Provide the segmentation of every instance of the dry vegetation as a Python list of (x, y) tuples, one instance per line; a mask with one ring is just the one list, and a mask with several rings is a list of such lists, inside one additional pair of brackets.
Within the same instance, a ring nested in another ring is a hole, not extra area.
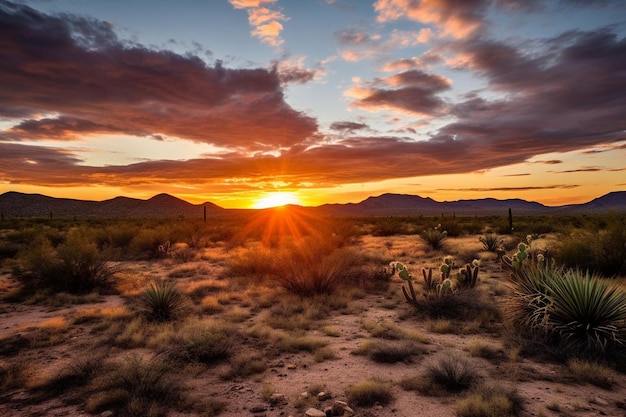
[(515, 219), (515, 234), (507, 231), (507, 218), (391, 218), (313, 219), (284, 209), (249, 217), (214, 219), (207, 223), (188, 221), (75, 221), (5, 220), (0, 225), (0, 415), (21, 416), (52, 415), (167, 416), (302, 416), (310, 408), (347, 413), (340, 400), (361, 416), (565, 416), (626, 415), (626, 296), (625, 278), (626, 238), (625, 217), (618, 215)]

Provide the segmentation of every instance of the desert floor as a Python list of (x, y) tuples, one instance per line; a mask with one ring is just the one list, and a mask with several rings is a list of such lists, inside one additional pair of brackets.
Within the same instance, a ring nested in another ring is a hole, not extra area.
[[(230, 358), (249, 358), (262, 364), (257, 372), (236, 374), (232, 359), (211, 364), (191, 363), (179, 367), (177, 378), (184, 379), (185, 393), (193, 402), (221, 403), (219, 416), (303, 416), (309, 408), (323, 409), (338, 400), (347, 402), (357, 416), (455, 416), (458, 403), (468, 394), (404, 389), (402, 382), (422, 375), (427, 366), (444, 356), (458, 355), (466, 359), (479, 376), (477, 384), (491, 382), (516, 389), (523, 402), (522, 416), (626, 416), (626, 375), (613, 373), (611, 388), (601, 388), (576, 378), (566, 364), (550, 358), (529, 357), (507, 342), (505, 326), (486, 315), (484, 319), (468, 321), (427, 319), (415, 315), (411, 306), (404, 302), (401, 291), (402, 282), (396, 275), (386, 289), (374, 291), (344, 290), (340, 296), (317, 299), (314, 303), (326, 305), (314, 314), (311, 302), (287, 294), (270, 283), (256, 285), (224, 277), (229, 258), (240, 255), (241, 249), (228, 249), (218, 246), (204, 249), (194, 260), (163, 259), (119, 263), (120, 294), (89, 297), (85, 303), (60, 305), (0, 302), (0, 365), (7, 369), (19, 362), (24, 370), (23, 381), (0, 391), (0, 416), (71, 416), (90, 415), (85, 408), (95, 391), (92, 383), (42, 395), (41, 387), (54, 380), (77, 361), (89, 356), (106, 355), (105, 361), (118, 361), (133, 353), (143, 357), (168, 358), (155, 341), (145, 342), (157, 332), (155, 325), (137, 324), (136, 295), (153, 278), (169, 278), (188, 294), (204, 291), (192, 304), (188, 317), (222, 323), (240, 336), (231, 347)], [(405, 262), (417, 278), (424, 266), (437, 267), (443, 255), (449, 253), (459, 260), (476, 256), (482, 260), (478, 288), (492, 298), (497, 307), (507, 296), (506, 272), (493, 254), (481, 252), (478, 236), (449, 239), (448, 251), (428, 251), (416, 236), (377, 237), (365, 236), (356, 244), (360, 250), (382, 258)], [(365, 407), (349, 403), (345, 392), (350, 386), (371, 379), (389, 383), (394, 398), (390, 403)], [(395, 363), (379, 363), (366, 354), (368, 343), (399, 343), (407, 340), (417, 346), (417, 353)], [(173, 405), (168, 412), (169, 416), (211, 415), (210, 407), (196, 409)], [(281, 334), (307, 338), (312, 347), (288, 348), (278, 343)], [(0, 277), (0, 291), (6, 293), (15, 287), (10, 271), (5, 269)], [(285, 402), (271, 403), (271, 394), (284, 394)], [(321, 390), (331, 397), (320, 402), (316, 395)], [(109, 410), (97, 410), (96, 415), (114, 416)], [(19, 339), (27, 339), (30, 344), (20, 347)], [(482, 345), (489, 354), (476, 353)], [(287, 309), (301, 303), (307, 307)]]

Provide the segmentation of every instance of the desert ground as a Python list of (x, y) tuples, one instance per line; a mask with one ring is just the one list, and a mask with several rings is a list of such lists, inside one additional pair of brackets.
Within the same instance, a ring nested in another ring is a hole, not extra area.
[[(351, 264), (331, 263), (333, 268), (346, 270), (331, 291), (301, 295), (267, 268), (268, 259), (280, 258), (281, 248), (252, 238), (234, 244), (217, 239), (206, 243), (175, 241), (153, 256), (107, 261), (113, 270), (109, 289), (73, 294), (61, 291), (33, 292), (16, 296), (24, 282), (15, 275), (20, 256), (4, 259), (0, 279), (0, 415), (5, 416), (239, 416), (278, 416), (333, 415), (381, 416), (626, 416), (626, 377), (620, 364), (570, 358), (554, 349), (522, 342), (507, 325), (505, 310), (512, 294), (510, 275), (496, 253), (485, 250), (479, 239), (484, 233), (464, 233), (446, 238), (444, 247), (434, 250), (418, 233), (377, 236), (366, 231), (341, 244), (339, 258), (358, 256)], [(402, 289), (408, 283), (392, 272), (390, 262), (400, 261), (411, 274), (419, 293), (422, 269), (432, 267), (436, 277), (445, 256), (453, 256), (456, 268), (478, 260), (477, 284), (453, 305), (425, 311), (406, 302)], [(180, 293), (180, 304), (165, 318), (146, 313), (145, 289), (154, 282), (167, 282)], [(553, 248), (561, 238), (557, 232), (536, 234), (531, 245), (535, 248)], [(523, 238), (512, 234), (502, 237), (506, 252), (511, 254)], [(282, 272), (287, 275), (311, 266), (302, 261)], [(443, 380), (435, 378), (445, 370)]]

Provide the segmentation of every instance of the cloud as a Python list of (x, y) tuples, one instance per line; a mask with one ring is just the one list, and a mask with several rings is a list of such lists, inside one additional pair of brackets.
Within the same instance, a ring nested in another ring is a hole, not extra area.
[(404, 18), (424, 23), (432, 23), (441, 29), (443, 35), (458, 38), (466, 37), (482, 28), (484, 24), (484, 15), (491, 1), (487, 0), (465, 0), (461, 1), (455, 0), (377, 0), (374, 5), (378, 22), (386, 22)]
[(74, 140), (96, 134), (124, 134), (140, 136), (160, 135), (251, 151), (289, 146), (302, 141), (317, 130), (316, 121), (293, 109), (285, 102), (279, 73), (268, 69), (227, 69), (218, 61), (213, 67), (194, 56), (153, 49), (120, 41), (107, 22), (70, 15), (49, 16), (24, 6), (4, 2), (0, 7), (0, 36), (3, 40), (0, 56), (0, 116), (10, 119), (21, 118), (22, 122), (0, 132), (2, 140)]
[(336, 41), (341, 47), (340, 56), (345, 60), (351, 62), (356, 62), (368, 59), (379, 59), (387, 57), (398, 50), (411, 47), (428, 42), (432, 36), (432, 31), (428, 28), (417, 31), (405, 31), (394, 29), (386, 38), (379, 34), (371, 34), (359, 29), (352, 28), (334, 34)]
[(355, 131), (369, 128), (368, 124), (353, 122), (345, 121), (343, 122), (335, 122), (331, 124), (330, 129), (340, 131), (351, 132), (351, 133)]
[(435, 190), (437, 191), (471, 191), (476, 192), (511, 191), (529, 191), (540, 190), (563, 189), (571, 189), (580, 187), (580, 185), (574, 184), (556, 184), (558, 185), (536, 186), (505, 187), (492, 187), (470, 188), (445, 188)]
[(486, 152), (510, 153), (513, 160), (522, 161), (540, 154), (572, 151), (625, 140), (626, 120), (623, 115), (626, 110), (626, 77), (623, 71), (623, 56), (626, 56), (626, 39), (620, 38), (607, 27), (592, 31), (573, 31), (545, 40), (542, 48), (524, 49), (493, 40), (474, 38), (451, 42), (448, 47), (466, 58), (466, 68), (481, 78), (499, 94), (489, 99), (481, 97), (479, 92), (466, 95), (465, 100), (449, 105), (450, 112), (457, 120), (442, 127), (433, 139), (463, 143), (471, 147), (480, 147)]
[(388, 109), (424, 116), (432, 116), (440, 113), (445, 107), (445, 101), (437, 95), (450, 88), (451, 82), (444, 77), (435, 74), (431, 74), (418, 70), (410, 70), (382, 79), (378, 79), (373, 82), (371, 87), (356, 86), (346, 91), (345, 96), (357, 98), (351, 105), (373, 112)]
[(246, 9), (248, 13), (248, 20), (250, 25), (254, 28), (251, 32), (252, 35), (258, 38), (263, 42), (274, 47), (280, 46), (284, 41), (280, 35), (283, 29), (283, 25), (278, 21), (283, 21), (290, 20), (280, 11), (270, 9), (261, 5), (265, 3), (273, 3), (277, 0), (228, 0), (235, 9)]

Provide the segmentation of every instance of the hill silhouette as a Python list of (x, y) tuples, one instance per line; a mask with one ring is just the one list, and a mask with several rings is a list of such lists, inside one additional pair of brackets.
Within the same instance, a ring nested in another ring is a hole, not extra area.
[[(626, 212), (626, 191), (616, 191), (594, 199), (586, 203), (561, 206), (548, 206), (535, 202), (518, 199), (500, 199), (487, 198), (438, 202), (429, 197), (414, 195), (386, 193), (375, 197), (370, 197), (358, 203), (334, 204), (326, 204), (315, 207), (298, 207), (302, 210), (314, 214), (338, 216), (403, 216), (453, 214), (458, 215), (500, 215), (507, 212), (510, 207), (518, 215), (565, 214), (581, 214), (604, 213), (611, 211)], [(39, 194), (27, 194), (16, 192), (6, 192), (0, 196), (0, 213), (5, 217), (100, 218), (203, 218), (205, 207), (208, 216), (247, 211), (243, 209), (226, 209), (210, 202), (195, 205), (168, 194), (158, 194), (147, 200), (125, 197), (118, 197), (102, 201), (97, 201), (50, 197)]]

